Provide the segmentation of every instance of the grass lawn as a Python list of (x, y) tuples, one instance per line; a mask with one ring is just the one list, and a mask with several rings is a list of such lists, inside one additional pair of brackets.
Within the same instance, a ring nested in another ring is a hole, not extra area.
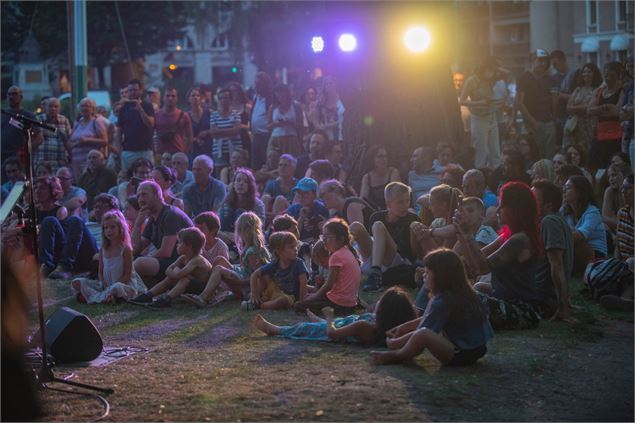
[[(266, 337), (250, 325), (255, 312), (241, 312), (237, 302), (228, 302), (201, 311), (181, 302), (169, 309), (156, 311), (126, 304), (89, 306), (80, 304), (70, 297), (68, 282), (46, 281), (46, 315), (65, 305), (88, 315), (102, 333), (105, 346), (134, 346), (149, 349), (104, 367), (56, 368), (58, 377), (74, 372), (74, 380), (113, 387), (116, 393), (107, 396), (111, 406), (110, 421), (224, 421), (304, 420), (341, 421), (379, 420), (402, 421), (454, 420), (466, 421), (633, 421), (633, 314), (607, 312), (580, 296), (581, 282), (576, 279), (573, 283), (574, 303), (583, 307), (574, 314), (580, 323), (542, 322), (538, 330), (497, 333), (485, 358), (474, 366), (463, 368), (443, 368), (427, 351), (410, 364), (379, 367), (371, 364), (368, 349), (343, 344), (293, 341)], [(101, 405), (94, 399), (49, 391), (42, 391), (46, 412), (43, 421), (84, 421), (101, 415)], [(266, 318), (276, 323), (295, 323), (303, 318), (289, 311), (263, 312)], [(377, 299), (376, 294), (363, 297), (369, 301)]]

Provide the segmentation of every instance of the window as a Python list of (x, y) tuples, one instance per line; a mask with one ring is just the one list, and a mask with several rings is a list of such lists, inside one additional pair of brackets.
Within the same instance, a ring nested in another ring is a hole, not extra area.
[(29, 70), (25, 71), (25, 82), (31, 84), (35, 84), (42, 83), (43, 75), (42, 76), (42, 71), (36, 70)]
[(587, 28), (587, 32), (598, 32), (599, 28), (598, 27), (598, 2), (595, 0), (587, 0), (586, 5), (586, 14)]
[(219, 35), (215, 37), (213, 41), (212, 40), (211, 48), (215, 50), (227, 50), (229, 47), (229, 37), (225, 34), (219, 34)]
[(616, 30), (628, 31), (632, 29), (632, 22), (633, 14), (631, 5), (629, 5), (629, 1), (621, 0), (616, 0), (615, 8), (616, 22)]

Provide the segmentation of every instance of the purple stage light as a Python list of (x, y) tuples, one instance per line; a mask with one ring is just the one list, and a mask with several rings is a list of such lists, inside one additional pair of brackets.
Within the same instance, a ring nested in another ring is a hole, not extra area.
[(344, 33), (339, 37), (338, 44), (340, 49), (344, 52), (353, 52), (357, 47), (357, 39), (353, 34), (349, 33)]
[(323, 37), (319, 36), (313, 36), (311, 42), (311, 47), (314, 53), (321, 53), (324, 49), (325, 43)]

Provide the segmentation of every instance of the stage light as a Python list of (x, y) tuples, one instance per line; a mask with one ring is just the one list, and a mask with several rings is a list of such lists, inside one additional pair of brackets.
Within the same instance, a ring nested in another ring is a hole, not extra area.
[(429, 48), (431, 39), (428, 31), (423, 27), (413, 27), (408, 29), (404, 35), (404, 43), (407, 49), (414, 53), (421, 53)]
[(311, 47), (314, 53), (321, 53), (324, 49), (325, 43), (323, 37), (319, 36), (313, 36), (311, 42)]
[(168, 66), (169, 70), (173, 71), (177, 69), (177, 66), (175, 64), (171, 64)]
[(352, 34), (348, 33), (347, 33), (340, 35), (338, 42), (339, 47), (342, 51), (347, 52), (351, 52), (355, 50), (357, 46), (357, 41), (356, 37)]
[(231, 72), (233, 73), (237, 73), (238, 72), (238, 68), (235, 66), (231, 68)]

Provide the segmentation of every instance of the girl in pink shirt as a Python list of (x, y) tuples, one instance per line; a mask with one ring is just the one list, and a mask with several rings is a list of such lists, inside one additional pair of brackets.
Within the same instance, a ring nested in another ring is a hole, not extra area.
[(302, 312), (308, 309), (315, 313), (319, 312), (326, 306), (332, 307), (337, 315), (344, 315), (351, 314), (358, 305), (358, 291), (360, 284), (361, 273), (358, 259), (352, 243), (348, 225), (343, 219), (333, 218), (325, 223), (322, 230), (323, 234), (321, 238), (330, 254), (328, 263), (329, 269), (329, 275), (327, 281), (314, 293), (307, 296), (304, 301), (298, 302), (293, 306), (296, 311)]

